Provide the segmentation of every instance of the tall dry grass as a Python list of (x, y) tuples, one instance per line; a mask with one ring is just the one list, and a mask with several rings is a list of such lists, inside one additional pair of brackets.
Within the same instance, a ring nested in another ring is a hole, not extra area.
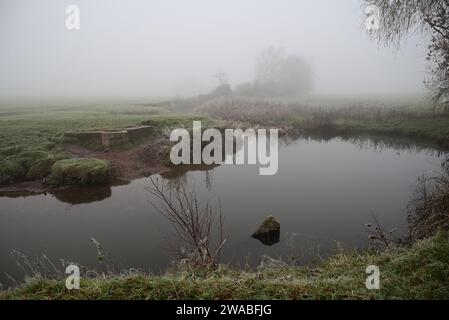
[(420, 177), (418, 181), (418, 185), (413, 197), (409, 205), (408, 212), (409, 232), (406, 238), (411, 242), (430, 237), (437, 233), (440, 230), (449, 230), (449, 156), (442, 162), (443, 174), (439, 176), (429, 177)]

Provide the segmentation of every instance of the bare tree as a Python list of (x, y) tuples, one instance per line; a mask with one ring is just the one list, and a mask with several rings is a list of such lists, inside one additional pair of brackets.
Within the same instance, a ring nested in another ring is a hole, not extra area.
[(419, 31), (425, 34), (430, 34), (430, 42), (428, 46), (428, 52), (427, 59), (429, 62), (429, 72), (428, 76), (425, 80), (425, 84), (435, 92), (434, 98), (437, 106), (442, 105), (445, 112), (449, 111), (449, 0), (361, 0), (365, 6), (372, 5), (376, 8), (375, 13), (379, 17), (377, 30), (371, 29), (371, 34), (379, 40), (388, 44), (399, 46), (403, 38), (409, 34)]
[(256, 66), (254, 83), (251, 88), (248, 84), (238, 87), (238, 92), (243, 93), (252, 93), (261, 96), (298, 96), (310, 92), (312, 88), (312, 69), (301, 56), (295, 55), (286, 55), (282, 48), (274, 47), (268, 47), (261, 52), (257, 60)]
[(281, 48), (272, 46), (264, 49), (259, 55), (256, 62), (255, 79), (254, 78), (255, 83), (266, 83), (276, 81), (279, 72), (282, 64), (286, 56), (285, 51)]
[(312, 90), (313, 84), (313, 74), (311, 66), (300, 56), (296, 55), (289, 55), (283, 62), (280, 69), (279, 74), (279, 83), (280, 91), (283, 96), (295, 96), (302, 95), (308, 93)]
[[(150, 177), (150, 186), (145, 189), (155, 196), (159, 203), (152, 203), (160, 214), (168, 219), (172, 224), (179, 238), (189, 247), (190, 251), (186, 258), (191, 264), (202, 266), (216, 266), (219, 261), (220, 253), (226, 241), (223, 236), (223, 223), (221, 205), (219, 205), (219, 211), (215, 214), (208, 200), (203, 207), (200, 207), (198, 199), (195, 190), (189, 187), (185, 181), (181, 180), (176, 188), (169, 188), (164, 182), (159, 179)], [(214, 240), (212, 232), (215, 225), (218, 230), (218, 235)]]

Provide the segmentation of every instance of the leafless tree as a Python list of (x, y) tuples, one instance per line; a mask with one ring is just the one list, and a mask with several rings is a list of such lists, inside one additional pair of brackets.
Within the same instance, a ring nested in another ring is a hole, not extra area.
[(281, 96), (295, 96), (302, 95), (311, 91), (312, 87), (312, 69), (308, 63), (300, 56), (296, 55), (286, 55), (282, 48), (274, 47), (268, 47), (261, 52), (256, 63), (254, 83), (248, 87), (248, 84), (238, 87), (238, 92), (243, 93), (251, 93), (260, 96), (266, 96), (270, 97)]
[(255, 82), (266, 83), (277, 80), (277, 76), (280, 70), (282, 63), (286, 56), (285, 51), (281, 48), (272, 46), (264, 49), (259, 55), (257, 59), (255, 71)]
[(363, 6), (372, 5), (377, 7), (379, 21), (379, 26), (378, 30), (370, 31), (379, 41), (399, 46), (403, 38), (412, 33), (417, 32), (430, 35), (429, 40), (427, 60), (429, 61), (429, 73), (425, 81), (426, 85), (435, 92), (434, 98), (437, 106), (443, 106), (445, 112), (449, 111), (449, 0), (362, 0)]
[[(150, 186), (146, 188), (157, 200), (153, 205), (161, 215), (167, 218), (172, 224), (175, 229), (177, 236), (189, 247), (190, 251), (185, 260), (197, 266), (210, 266), (214, 267), (218, 264), (221, 250), (226, 242), (223, 235), (223, 222), (221, 204), (217, 213), (215, 213), (208, 200), (202, 208), (200, 205), (195, 190), (188, 185), (185, 181), (181, 180), (176, 188), (168, 187), (161, 179), (150, 177)], [(216, 226), (218, 230), (218, 235), (214, 239), (213, 230)]]

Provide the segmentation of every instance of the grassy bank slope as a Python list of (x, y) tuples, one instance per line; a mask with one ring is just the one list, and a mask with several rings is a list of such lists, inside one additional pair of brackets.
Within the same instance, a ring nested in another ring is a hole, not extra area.
[(317, 98), (310, 100), (293, 100), (289, 101), (242, 97), (234, 97), (230, 99), (221, 98), (211, 101), (196, 110), (213, 118), (235, 123), (244, 122), (248, 128), (252, 126), (283, 128), (293, 133), (326, 137), (339, 136), (351, 136), (366, 135), (379, 136), (387, 138), (408, 138), (416, 142), (434, 146), (444, 149), (449, 149), (449, 115), (444, 113), (437, 113), (423, 100), (413, 100), (405, 99), (401, 101), (380, 98), (376, 101), (364, 100), (353, 98), (345, 100), (340, 99), (330, 100), (323, 98)]
[(419, 118), (387, 118), (379, 120), (367, 120), (343, 119), (343, 118), (334, 120), (333, 123), (340, 129), (348, 128), (354, 133), (364, 133), (376, 135), (391, 136), (391, 137), (398, 136), (413, 138), (435, 143), (445, 147), (449, 147), (449, 117), (443, 117), (439, 118), (435, 117), (423, 117)]
[[(161, 276), (139, 275), (81, 280), (81, 289), (69, 291), (65, 288), (64, 281), (48, 280), (43, 279), (31, 281), (23, 287), (10, 292), (1, 293), (0, 298), (5, 299), (373, 299), (449, 299), (449, 237), (448, 233), (439, 233), (437, 236), (417, 242), (410, 248), (393, 249), (380, 254), (368, 253), (338, 253), (318, 268), (285, 267), (267, 268), (258, 272), (235, 271), (225, 267), (215, 271), (205, 272), (179, 271)], [(367, 290), (365, 286), (365, 269), (370, 264), (379, 265), (381, 290)]]
[(40, 106), (29, 107), (17, 106), (0, 106), (0, 185), (6, 185), (21, 181), (39, 180), (49, 175), (52, 166), (56, 161), (71, 157), (64, 151), (64, 132), (72, 131), (118, 129), (139, 125), (143, 123), (151, 124), (157, 133), (166, 128), (184, 126), (191, 127), (192, 120), (199, 118), (191, 115), (170, 114), (163, 110), (139, 105), (113, 105), (109, 106), (93, 105), (84, 105), (82, 106), (54, 106), (50, 107)]
[(444, 149), (449, 149), (449, 116), (435, 114), (408, 101), (396, 105), (392, 102), (391, 107), (352, 100), (336, 100), (337, 106), (329, 106), (327, 99), (309, 102), (287, 104), (280, 102), (237, 98), (220, 100), (211, 102), (200, 110), (200, 115), (173, 113), (164, 108), (141, 105), (82, 105), (40, 106), (0, 105), (0, 185), (10, 185), (20, 181), (41, 180), (50, 174), (52, 165), (57, 161), (71, 157), (64, 150), (64, 132), (71, 131), (117, 129), (144, 124), (152, 126), (157, 134), (169, 128), (182, 127), (191, 127), (191, 120), (200, 119), (205, 123), (213, 123), (209, 118), (227, 121), (229, 127), (249, 126), (266, 127), (278, 127), (284, 132), (297, 133), (338, 136), (376, 135), (386, 137), (405, 137)]

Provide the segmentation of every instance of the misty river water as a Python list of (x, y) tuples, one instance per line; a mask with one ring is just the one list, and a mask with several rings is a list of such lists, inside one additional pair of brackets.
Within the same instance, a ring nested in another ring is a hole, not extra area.
[[(365, 227), (374, 212), (379, 220), (387, 229), (397, 227), (400, 233), (406, 230), (406, 205), (412, 195), (418, 177), (424, 174), (429, 175), (439, 173), (441, 160), (438, 151), (408, 146), (380, 143), (369, 140), (351, 141), (335, 138), (326, 141), (301, 138), (281, 144), (279, 152), (279, 170), (275, 176), (260, 176), (258, 165), (224, 165), (207, 170), (183, 171), (178, 170), (158, 177), (174, 184), (181, 178), (194, 185), (201, 201), (209, 200), (216, 207), (220, 199), (223, 211), (225, 236), (228, 240), (224, 247), (221, 261), (236, 266), (258, 266), (263, 255), (287, 258), (292, 255), (301, 264), (329, 254), (336, 249), (338, 243), (347, 248), (363, 248), (367, 246), (367, 233)], [(174, 230), (170, 223), (152, 207), (153, 196), (144, 188), (149, 185), (148, 178), (141, 178), (127, 184), (90, 188), (76, 188), (50, 193), (24, 196), (12, 195), (0, 197), (0, 282), (7, 284), (5, 273), (19, 280), (23, 275), (10, 253), (15, 249), (31, 257), (44, 253), (56, 263), (60, 258), (97, 268), (96, 251), (89, 238), (97, 239), (114, 262), (124, 268), (133, 267), (156, 273), (165, 269), (173, 260), (172, 246), (176, 246)], [(280, 242), (268, 247), (250, 236), (268, 215), (273, 215), (281, 224)]]

